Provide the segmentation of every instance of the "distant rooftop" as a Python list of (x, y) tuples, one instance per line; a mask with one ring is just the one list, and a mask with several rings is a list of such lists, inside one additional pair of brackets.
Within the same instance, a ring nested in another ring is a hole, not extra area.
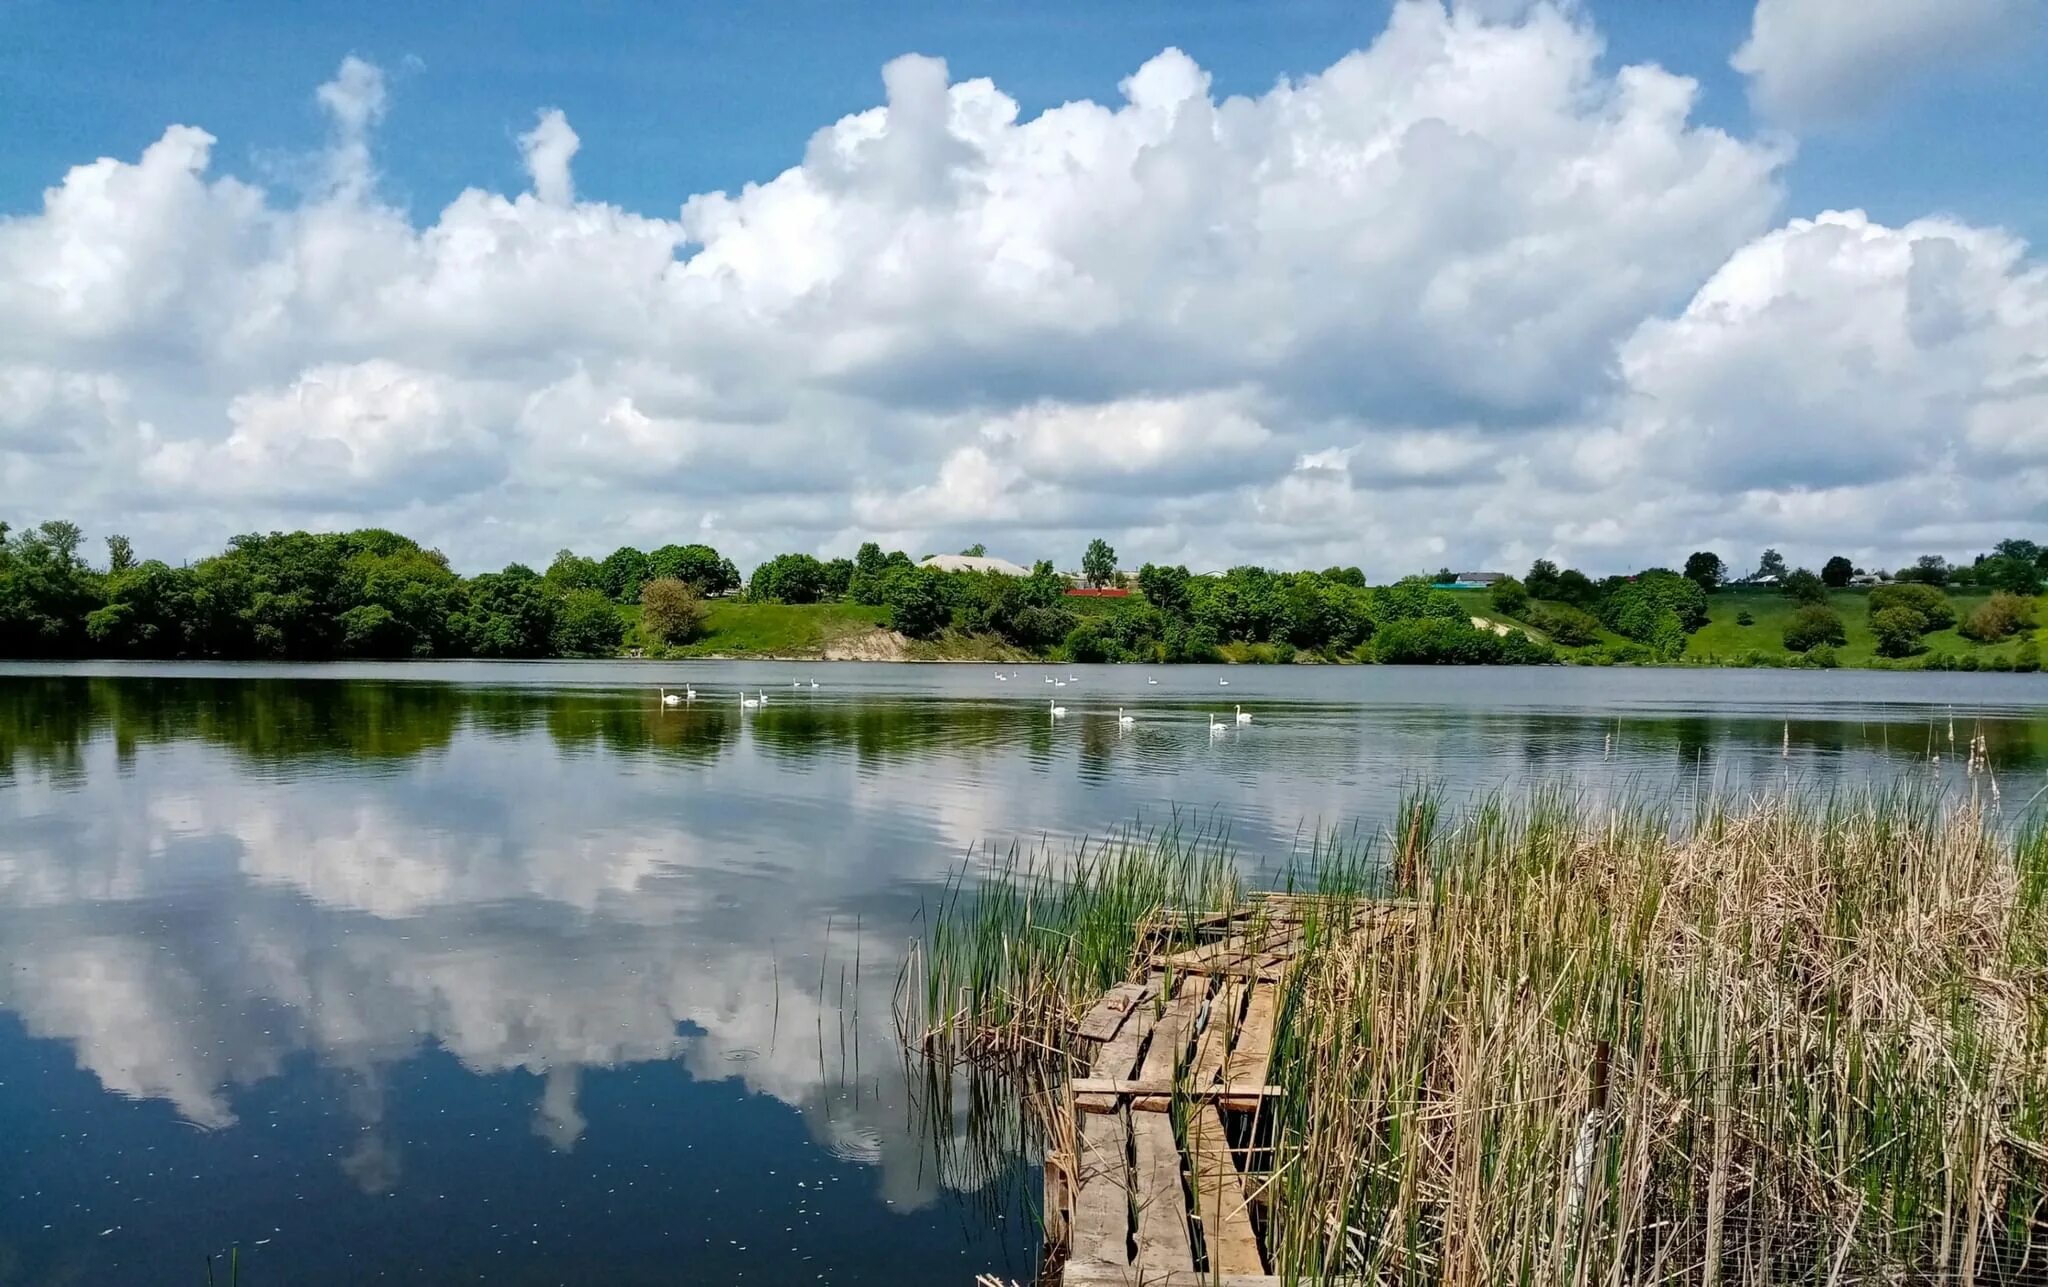
[(920, 566), (948, 572), (970, 572), (993, 573), (1016, 577), (1030, 576), (1029, 570), (1003, 559), (991, 557), (945, 554), (931, 556), (922, 561)]

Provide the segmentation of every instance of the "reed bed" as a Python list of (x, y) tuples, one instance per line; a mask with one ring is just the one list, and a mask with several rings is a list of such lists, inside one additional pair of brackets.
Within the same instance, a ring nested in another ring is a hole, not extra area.
[[(2048, 834), (1988, 817), (1977, 799), (1900, 787), (1829, 797), (1790, 791), (1685, 813), (1553, 791), (1479, 802), (1453, 815), (1425, 796), (1376, 844), (1323, 846), (1292, 865), (1292, 884), (1324, 893), (1287, 987), (1272, 1078), (1286, 1089), (1270, 1125), (1272, 1172), (1260, 1183), (1266, 1252), (1274, 1273), (1401, 1283), (2048, 1283)], [(1181, 843), (1112, 846), (1062, 872), (1042, 863), (993, 880), (993, 896), (956, 895), (934, 920), (923, 959), (928, 1049), (1061, 1068), (1070, 1018), (1131, 966), (1140, 924), (1192, 925), (1242, 896), (1220, 850)], [(1411, 928), (1392, 935), (1350, 910), (1392, 885), (1421, 904)]]

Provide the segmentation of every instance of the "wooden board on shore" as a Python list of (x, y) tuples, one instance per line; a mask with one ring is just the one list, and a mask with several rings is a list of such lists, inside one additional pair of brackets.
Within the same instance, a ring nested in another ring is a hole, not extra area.
[(1230, 1152), (1219, 1108), (1212, 1103), (1191, 1114), (1188, 1126), (1188, 1154), (1196, 1217), (1201, 1224), (1210, 1272), (1226, 1274), (1263, 1272), (1264, 1267), (1241, 1178)]
[[(1099, 1047), (1091, 1063), (1091, 1071), (1096, 1077), (1129, 1078), (1135, 1069), (1155, 1023), (1155, 1016), (1150, 1004), (1141, 1002), (1113, 1038)], [(1115, 1095), (1076, 1096), (1076, 1105), (1085, 1112), (1112, 1112), (1119, 1104)], [(1163, 979), (1155, 975), (1145, 983), (1155, 997)]]
[(1151, 988), (1145, 983), (1125, 982), (1114, 986), (1083, 1016), (1076, 1029), (1078, 1037), (1097, 1041), (1107, 1041), (1113, 1038), (1121, 1028), (1129, 1014), (1151, 995)]
[(1076, 1129), (1080, 1153), (1078, 1185), (1071, 1216), (1070, 1273), (1075, 1265), (1127, 1265), (1130, 1256), (1131, 1214), (1130, 1175), (1126, 1153), (1127, 1123), (1122, 1115), (1082, 1114)]
[(1131, 1130), (1134, 1147), (1134, 1192), (1136, 1199), (1136, 1267), (1149, 1272), (1193, 1270), (1193, 1254), (1178, 1151), (1170, 1118), (1160, 1113), (1132, 1114)]
[[(1195, 1027), (1210, 980), (1197, 974), (1182, 977), (1172, 1002), (1168, 1004), (1156, 1023), (1137, 1078), (1170, 1088), (1187, 1064), (1189, 1048), (1194, 1039)], [(1133, 1107), (1146, 1111), (1163, 1111), (1168, 1101), (1163, 1095), (1153, 1095), (1133, 1100)]]
[(1167, 1080), (1100, 1078), (1076, 1078), (1070, 1085), (1076, 1096), (1125, 1096), (1164, 1097), (1177, 1096), (1202, 1101), (1225, 1100), (1234, 1098), (1257, 1099), (1276, 1097), (1284, 1093), (1278, 1085), (1239, 1083), (1214, 1084), (1204, 1087)]
[[(1225, 1062), (1223, 1078), (1227, 1084), (1265, 1085), (1270, 1068), (1278, 1001), (1277, 983), (1261, 982), (1253, 988), (1243, 1027), (1236, 1043)], [(1236, 1111), (1252, 1111), (1259, 1107), (1259, 1099), (1224, 1099), (1223, 1106)]]

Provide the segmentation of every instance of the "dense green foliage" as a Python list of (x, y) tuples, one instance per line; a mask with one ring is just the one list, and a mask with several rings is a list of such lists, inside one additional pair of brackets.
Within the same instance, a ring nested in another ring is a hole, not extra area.
[(1602, 624), (1625, 638), (1647, 646), (1660, 659), (1676, 658), (1684, 649), (1686, 635), (1706, 622), (1706, 593), (1697, 582), (1664, 570), (1651, 570), (1630, 579), (1611, 579), (1595, 610)]
[(701, 600), (689, 584), (674, 576), (661, 576), (645, 582), (640, 593), (642, 632), (651, 642), (665, 646), (686, 642), (701, 632), (705, 615)]
[(1831, 608), (1819, 603), (1807, 603), (1795, 613), (1782, 632), (1782, 641), (1788, 650), (1801, 653), (1826, 645), (1839, 645), (1847, 642), (1846, 627), (1841, 617)]

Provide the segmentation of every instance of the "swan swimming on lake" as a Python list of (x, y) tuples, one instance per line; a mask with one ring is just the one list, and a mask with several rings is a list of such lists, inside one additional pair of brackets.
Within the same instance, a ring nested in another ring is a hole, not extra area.
[(819, 686), (819, 682), (812, 678), (809, 682), (809, 687), (816, 690)]
[(665, 706), (672, 706), (681, 704), (682, 698), (677, 695), (669, 693), (664, 687), (657, 690), (661, 694), (660, 701)]
[(743, 690), (740, 691), (740, 703), (743, 709), (750, 709), (757, 708), (761, 705), (761, 701), (757, 698), (750, 698), (745, 695)]
[(1125, 714), (1123, 708), (1119, 707), (1117, 713), (1119, 726), (1126, 728), (1134, 726), (1135, 722), (1135, 717)]
[(1160, 682), (1154, 677), (1148, 677), (1146, 683), (1155, 686)]
[(1243, 711), (1240, 705), (1236, 709), (1236, 718), (1235, 722), (1240, 725), (1251, 723), (1253, 719), (1252, 715)]
[(1055, 700), (1049, 699), (1049, 711), (1052, 718), (1062, 718), (1068, 713), (1066, 707), (1057, 704)]
[(1209, 732), (1212, 737), (1222, 736), (1230, 727), (1220, 722), (1212, 712), (1210, 715)]
[(1229, 686), (1230, 682), (1227, 678), (1223, 679), (1219, 679), (1219, 686)]

